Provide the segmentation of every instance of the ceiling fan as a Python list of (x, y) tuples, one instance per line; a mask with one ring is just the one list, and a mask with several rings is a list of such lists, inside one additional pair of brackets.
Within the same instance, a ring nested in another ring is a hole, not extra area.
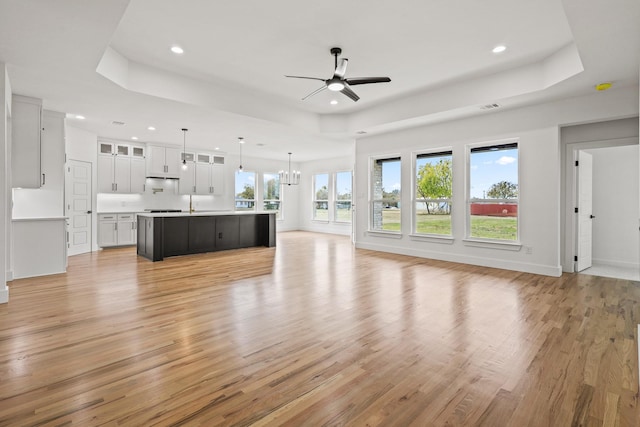
[(329, 79), (325, 79), (313, 77), (297, 76), (291, 76), (287, 75), (284, 77), (307, 79), (323, 81), (324, 85), (301, 99), (304, 100), (326, 89), (336, 92), (341, 92), (355, 102), (361, 99), (349, 86), (376, 83), (382, 83), (391, 81), (390, 77), (371, 77), (345, 78), (348, 62), (348, 58), (342, 58), (338, 64), (338, 57), (342, 51), (340, 47), (332, 47), (329, 52), (335, 57), (335, 70), (333, 76)]

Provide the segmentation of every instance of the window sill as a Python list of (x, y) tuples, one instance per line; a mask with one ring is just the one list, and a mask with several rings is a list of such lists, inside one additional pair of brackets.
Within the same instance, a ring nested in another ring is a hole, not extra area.
[(522, 246), (520, 242), (495, 241), (475, 239), (468, 238), (463, 240), (464, 246), (478, 247), (511, 251), (520, 251)]
[(420, 234), (410, 234), (410, 239), (414, 241), (420, 241), (436, 243), (447, 244), (453, 244), (455, 239), (451, 236), (428, 235)]
[(390, 238), (401, 239), (403, 235), (399, 232), (386, 231), (376, 230), (368, 230), (366, 234), (370, 235), (374, 237), (379, 237)]
[(314, 223), (329, 224), (329, 221), (327, 220), (312, 219), (311, 221)]

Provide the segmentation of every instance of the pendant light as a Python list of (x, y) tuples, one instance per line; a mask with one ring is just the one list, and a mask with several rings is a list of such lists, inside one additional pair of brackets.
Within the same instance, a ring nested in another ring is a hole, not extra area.
[(183, 131), (183, 148), (182, 159), (183, 157), (182, 164), (182, 169), (186, 171), (188, 167), (187, 165), (186, 158), (186, 132), (189, 130), (185, 128), (180, 129)]
[(300, 171), (291, 170), (291, 157), (292, 153), (290, 151), (288, 154), (289, 158), (288, 163), (288, 171), (280, 171), (279, 173), (280, 183), (283, 185), (287, 185), (289, 186), (294, 185), (298, 185), (300, 181)]
[(242, 160), (242, 146), (245, 142), (243, 137), (238, 137), (238, 142), (240, 145), (240, 162), (238, 170), (238, 172), (242, 172), (243, 171)]

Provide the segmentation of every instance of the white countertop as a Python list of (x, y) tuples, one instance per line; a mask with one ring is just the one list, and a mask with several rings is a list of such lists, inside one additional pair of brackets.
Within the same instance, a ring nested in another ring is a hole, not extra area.
[(247, 215), (270, 214), (275, 215), (277, 211), (196, 211), (192, 213), (186, 212), (178, 212), (156, 213), (152, 213), (146, 212), (142, 213), (138, 213), (138, 216), (153, 217), (178, 217), (201, 216), (213, 216), (236, 215)]

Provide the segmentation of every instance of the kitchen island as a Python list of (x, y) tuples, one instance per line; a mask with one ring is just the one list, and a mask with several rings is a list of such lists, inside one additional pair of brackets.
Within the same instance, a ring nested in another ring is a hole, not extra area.
[(220, 211), (218, 212), (142, 213), (137, 215), (137, 254), (153, 261), (161, 261), (166, 257), (259, 246), (274, 247), (276, 243), (276, 227), (275, 212), (240, 212)]

